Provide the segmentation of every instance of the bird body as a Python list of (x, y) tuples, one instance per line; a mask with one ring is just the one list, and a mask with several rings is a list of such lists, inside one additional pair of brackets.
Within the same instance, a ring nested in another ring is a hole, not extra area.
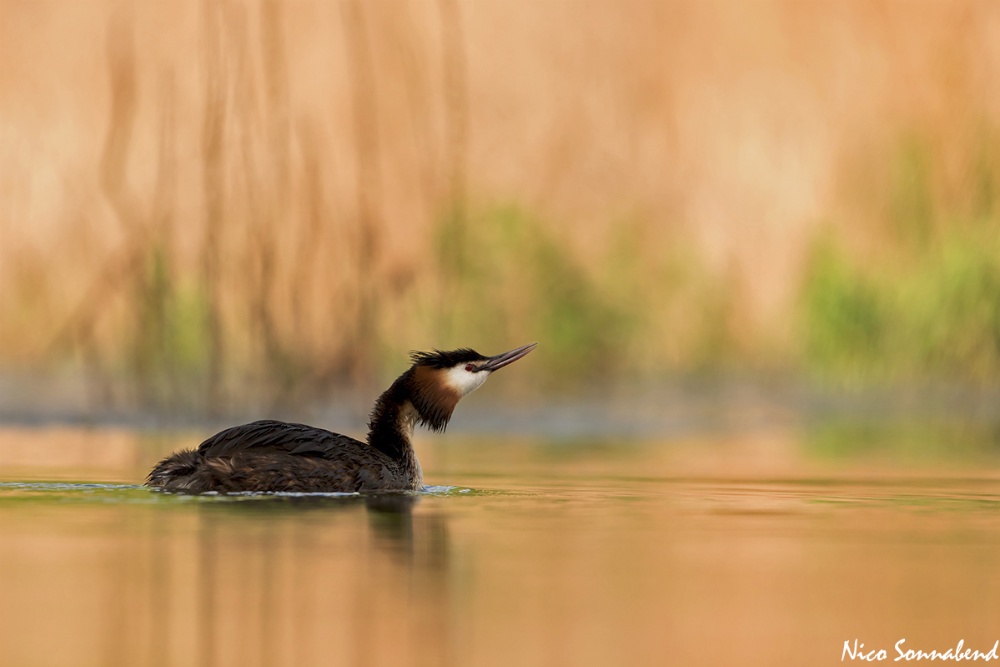
[(469, 349), (413, 353), (413, 364), (378, 398), (370, 416), (368, 438), (363, 441), (316, 427), (267, 419), (225, 429), (201, 443), (197, 449), (177, 452), (158, 463), (148, 475), (146, 485), (166, 491), (186, 493), (262, 491), (267, 492), (347, 492), (417, 490), (422, 486), (422, 471), (412, 444), (412, 432), (418, 423), (434, 430), (444, 430), (459, 399), (482, 385), (492, 372), (526, 355), (535, 347), (534, 343), (490, 358)]

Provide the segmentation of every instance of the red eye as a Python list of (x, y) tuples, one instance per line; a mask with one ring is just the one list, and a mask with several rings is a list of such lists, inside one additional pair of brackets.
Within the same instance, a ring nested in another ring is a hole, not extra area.
[(470, 363), (465, 365), (465, 371), (470, 372), (475, 372), (475, 366)]

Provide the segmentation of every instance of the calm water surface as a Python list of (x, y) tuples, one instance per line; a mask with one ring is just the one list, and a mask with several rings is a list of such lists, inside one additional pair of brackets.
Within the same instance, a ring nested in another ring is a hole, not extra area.
[(272, 665), (840, 665), (845, 640), (887, 650), (892, 663), (895, 642), (905, 638), (907, 647), (944, 650), (959, 641), (988, 650), (1000, 636), (1000, 482), (991, 437), (942, 433), (940, 447), (906, 446), (921, 429), (898, 434), (831, 447), (830, 436), (785, 432), (641, 442), (421, 437), (419, 446), (429, 487), (417, 495), (182, 497), (150, 492), (136, 484), (159, 454), (197, 440), (197, 435), (140, 433), (114, 429), (0, 428), (0, 664), (13, 666)]

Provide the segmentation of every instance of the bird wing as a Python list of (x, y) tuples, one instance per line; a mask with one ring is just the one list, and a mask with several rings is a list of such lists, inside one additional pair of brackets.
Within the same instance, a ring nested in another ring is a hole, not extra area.
[(251, 451), (257, 453), (282, 453), (328, 459), (339, 459), (349, 452), (370, 449), (367, 445), (350, 437), (307, 425), (271, 420), (261, 420), (226, 429), (205, 440), (198, 448), (198, 453), (207, 457), (223, 457)]

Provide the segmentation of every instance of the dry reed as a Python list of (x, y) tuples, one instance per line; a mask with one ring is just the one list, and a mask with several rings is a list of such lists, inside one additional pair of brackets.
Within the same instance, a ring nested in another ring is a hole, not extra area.
[[(0, 4), (0, 151), (0, 362), (9, 366), (58, 366), (86, 360), (108, 392), (218, 407), (258, 386), (273, 400), (287, 400), (346, 381), (367, 382), (385, 357), (412, 348), (473, 344), (489, 347), (566, 334), (583, 360), (616, 349), (619, 370), (652, 373), (726, 361), (783, 366), (801, 359), (798, 324), (817, 238), (835, 237), (858, 268), (914, 256), (910, 241), (922, 234), (931, 246), (972, 218), (996, 230), (997, 150), (1000, 9), (991, 3), (583, 2), (519, 5), (441, 0), (437, 4), (340, 2), (90, 3), (52, 2)], [(549, 330), (554, 326), (604, 327), (603, 317), (626, 321), (607, 336)], [(545, 305), (555, 295), (590, 315), (567, 314)], [(523, 240), (497, 255), (489, 244), (504, 244), (506, 224)], [(474, 273), (501, 260), (486, 272), (493, 282), (477, 286)]]

